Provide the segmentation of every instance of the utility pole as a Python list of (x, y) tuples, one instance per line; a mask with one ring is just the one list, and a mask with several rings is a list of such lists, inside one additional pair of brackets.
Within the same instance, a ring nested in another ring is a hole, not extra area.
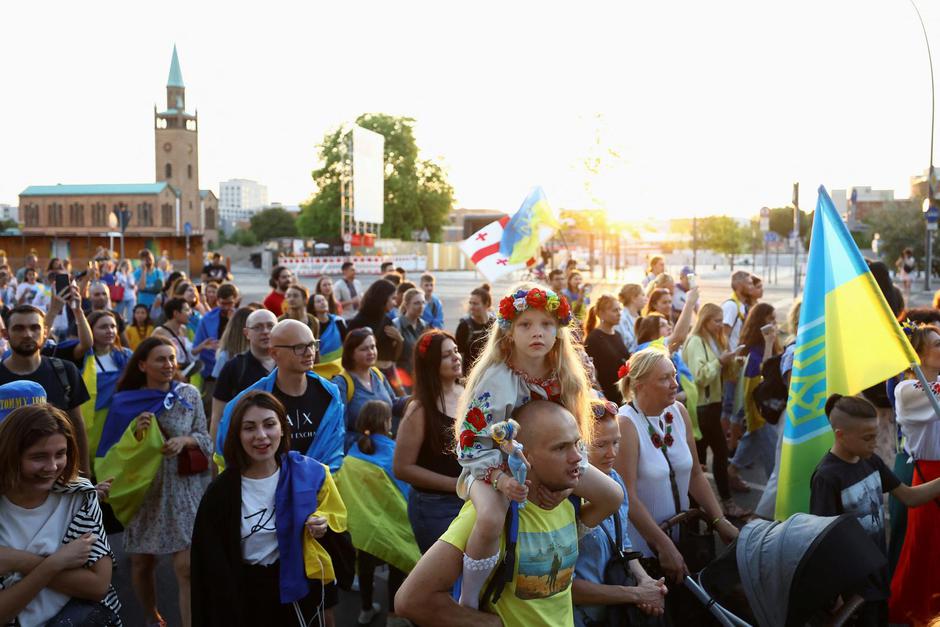
[(800, 291), (800, 268), (799, 257), (800, 235), (799, 186), (799, 181), (793, 184), (792, 200), (793, 212), (793, 298), (799, 297)]

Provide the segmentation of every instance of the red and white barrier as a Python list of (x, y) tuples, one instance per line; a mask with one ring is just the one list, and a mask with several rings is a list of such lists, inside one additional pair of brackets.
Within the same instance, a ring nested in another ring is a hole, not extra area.
[(278, 264), (290, 269), (296, 276), (307, 277), (312, 277), (324, 275), (340, 275), (342, 264), (347, 261), (352, 261), (356, 266), (357, 272), (361, 274), (379, 274), (382, 262), (391, 261), (395, 267), (400, 267), (409, 272), (424, 272), (427, 268), (427, 257), (422, 255), (394, 255), (390, 256), (284, 256), (278, 256)]

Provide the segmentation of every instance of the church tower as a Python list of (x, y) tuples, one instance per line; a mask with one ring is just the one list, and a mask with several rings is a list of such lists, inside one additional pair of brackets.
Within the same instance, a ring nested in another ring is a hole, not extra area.
[[(154, 107), (156, 182), (166, 181), (177, 191), (178, 203), (172, 212), (172, 224), (177, 234), (184, 234), (184, 224), (189, 223), (193, 234), (202, 232), (198, 179), (197, 114), (187, 113), (185, 105), (185, 89), (176, 48), (174, 44), (167, 86), (167, 103), (165, 111), (159, 112)], [(170, 217), (167, 211), (156, 213), (164, 219)]]

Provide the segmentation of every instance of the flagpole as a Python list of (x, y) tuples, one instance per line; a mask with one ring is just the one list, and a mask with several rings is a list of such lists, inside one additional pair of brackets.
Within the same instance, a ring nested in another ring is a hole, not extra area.
[[(935, 95), (934, 72), (928, 34), (921, 14), (914, 0), (909, 1), (915, 11), (921, 25), (925, 41), (929, 64), (931, 84), (931, 120), (930, 143), (930, 161), (927, 179), (927, 194), (928, 206), (933, 204), (933, 196), (934, 192), (932, 188), (934, 169), (933, 159), (934, 153), (935, 104)], [(932, 232), (927, 229), (925, 238), (926, 258), (926, 265), (924, 283), (924, 291), (930, 291), (931, 287), (932, 259)]]
[(931, 392), (931, 384), (927, 380), (921, 369), (919, 364), (912, 364), (912, 369), (922, 386), (925, 393), (933, 408), (936, 415), (940, 417), (940, 403), (935, 395)]

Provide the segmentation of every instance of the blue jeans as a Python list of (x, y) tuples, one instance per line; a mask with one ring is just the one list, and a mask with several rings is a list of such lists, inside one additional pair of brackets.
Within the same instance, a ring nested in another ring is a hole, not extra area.
[(408, 516), (419, 548), (423, 554), (434, 544), (447, 529), (464, 505), (464, 501), (455, 494), (442, 494), (422, 492), (414, 488), (410, 490), (408, 504)]

